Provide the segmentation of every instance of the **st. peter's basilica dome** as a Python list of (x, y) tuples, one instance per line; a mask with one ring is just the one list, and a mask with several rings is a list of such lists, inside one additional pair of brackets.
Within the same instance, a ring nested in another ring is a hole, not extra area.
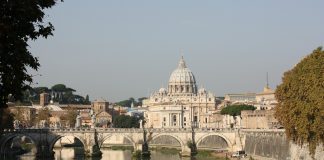
[(169, 80), (168, 91), (169, 95), (180, 96), (186, 96), (194, 95), (197, 93), (197, 89), (196, 82), (195, 78), (192, 72), (187, 67), (183, 58), (184, 57), (181, 57), (177, 69), (174, 70), (171, 75)]

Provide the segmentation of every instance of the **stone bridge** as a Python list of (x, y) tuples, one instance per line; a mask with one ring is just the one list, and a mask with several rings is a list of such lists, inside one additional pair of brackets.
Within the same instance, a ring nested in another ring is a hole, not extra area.
[[(86, 156), (95, 156), (100, 153), (100, 148), (105, 144), (113, 143), (110, 139), (115, 136), (120, 136), (126, 139), (127, 144), (132, 146), (136, 150), (141, 150), (143, 141), (143, 129), (133, 128), (126, 129), (114, 128), (74, 129), (50, 129), (25, 129), (7, 130), (3, 131), (0, 140), (0, 145), (1, 158), (5, 155), (6, 151), (10, 146), (14, 138), (19, 137), (28, 137), (36, 147), (36, 156), (41, 158), (52, 157), (54, 156), (53, 147), (56, 142), (63, 137), (68, 136), (73, 136), (82, 142)], [(243, 144), (242, 139), (244, 139), (243, 134), (239, 134), (239, 130), (227, 129), (206, 129), (198, 128), (194, 130), (194, 137), (198, 149), (235, 151), (243, 149)], [(161, 129), (147, 128), (147, 137), (150, 147), (166, 147), (177, 148), (181, 150), (180, 153), (183, 156), (190, 156), (190, 148), (188, 147), (188, 143), (192, 142), (192, 130), (188, 128), (174, 129)]]

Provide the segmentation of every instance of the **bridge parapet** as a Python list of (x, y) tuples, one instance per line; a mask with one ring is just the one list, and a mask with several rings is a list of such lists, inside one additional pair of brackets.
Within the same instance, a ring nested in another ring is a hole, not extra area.
[(241, 131), (246, 132), (285, 132), (285, 129), (241, 129)]
[(278, 135), (282, 136), (285, 135), (285, 129), (242, 129), (241, 131), (242, 133), (248, 135), (246, 134), (255, 135)]
[(199, 128), (195, 129), (195, 132), (201, 132), (206, 133), (211, 132), (215, 133), (213, 132), (220, 132), (225, 133), (223, 132), (228, 133), (233, 133), (237, 131), (237, 129), (225, 128), (220, 129), (212, 128)]
[[(16, 133), (20, 132), (27, 133), (50, 132), (93, 132), (98, 131), (96, 132), (117, 133), (142, 133), (144, 129), (136, 128), (43, 128), (33, 129), (29, 128), (31, 129), (4, 129), (2, 133), (11, 133), (15, 132)], [(185, 133), (193, 131), (189, 128), (149, 128), (147, 129), (149, 132), (166, 133)], [(283, 133), (286, 131), (283, 129), (240, 129), (241, 132), (250, 133)], [(223, 128), (225, 129), (205, 128), (197, 128), (193, 130), (198, 133), (199, 132), (207, 133), (210, 132), (220, 132), (231, 133), (239, 131), (236, 129), (231, 129)]]
[(48, 129), (4, 129), (2, 133), (42, 133), (50, 130)]

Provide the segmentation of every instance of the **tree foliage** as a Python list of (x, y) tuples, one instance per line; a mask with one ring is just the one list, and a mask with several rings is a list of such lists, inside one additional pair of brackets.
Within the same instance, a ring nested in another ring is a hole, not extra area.
[(135, 102), (134, 98), (132, 97), (126, 100), (123, 100), (119, 102), (116, 103), (117, 105), (127, 107), (131, 107), (131, 104)]
[(27, 69), (37, 70), (40, 65), (36, 56), (35, 58), (28, 49), (28, 40), (35, 40), (40, 37), (46, 38), (51, 35), (54, 28), (51, 23), (46, 23), (43, 19), (45, 15), (44, 10), (50, 8), (56, 4), (56, 0), (33, 1), (9, 0), (4, 0), (0, 2), (0, 78), (0, 107), (7, 107), (8, 95), (11, 94), (16, 99), (20, 99), (22, 95), (22, 91), (26, 90), (32, 82), (33, 75), (27, 73)]
[(222, 115), (227, 114), (232, 116), (236, 116), (241, 115), (241, 111), (244, 110), (255, 110), (256, 108), (254, 106), (250, 105), (231, 105), (229, 106), (228, 106), (222, 109), (221, 112)]
[(132, 102), (134, 105), (135, 106), (140, 106), (142, 105), (142, 101), (147, 98), (145, 97), (138, 98), (137, 102), (133, 97), (130, 97), (129, 99), (118, 102), (115, 104), (126, 107), (131, 107)]
[[(16, 101), (22, 97), (22, 91), (26, 90), (32, 82), (33, 75), (26, 72), (29, 70), (37, 70), (40, 65), (37, 57), (34, 57), (28, 49), (28, 41), (35, 40), (40, 37), (46, 38), (51, 35), (54, 28), (52, 24), (44, 22), (43, 20), (45, 16), (44, 10), (50, 8), (56, 4), (56, 0), (29, 1), (23, 0), (2, 0), (0, 3), (0, 118), (7, 117), (9, 116), (4, 108), (7, 108), (7, 103), (10, 94)], [(7, 126), (13, 125), (8, 121), (6, 125)], [(10, 118), (4, 119), (9, 120)], [(2, 121), (1, 123), (6, 123)]]
[(70, 123), (70, 127), (75, 127), (76, 120), (77, 114), (78, 116), (78, 111), (76, 109), (69, 107), (66, 112), (62, 117), (60, 117), (61, 120), (65, 120), (69, 125)]
[(41, 121), (45, 121), (47, 125), (48, 123), (49, 125), (50, 115), (51, 117), (50, 111), (49, 109), (45, 107), (45, 108), (40, 109), (39, 108), (38, 113), (35, 120), (36, 123), (40, 123)]
[(14, 116), (11, 112), (10, 114), (10, 110), (7, 108), (1, 108), (1, 109), (3, 112), (3, 116), (0, 116), (0, 132), (4, 131), (2, 130), (5, 129), (11, 129), (13, 128)]
[(23, 95), (21, 99), (21, 104), (25, 105), (29, 105), (32, 103), (39, 103), (40, 95), (42, 93), (48, 93), (49, 96), (53, 94), (53, 97), (47, 97), (50, 98), (55, 102), (59, 102), (61, 104), (92, 104), (89, 100), (89, 95), (86, 96), (86, 98), (82, 96), (72, 93), (76, 91), (77, 90), (67, 87), (63, 84), (57, 84), (55, 85), (49, 89), (48, 87), (40, 87), (30, 88), (24, 91), (23, 90)]
[(275, 94), (278, 101), (275, 114), (277, 119), (284, 127), (287, 135), (289, 139), (300, 145), (308, 142), (310, 151), (314, 155), (316, 148), (320, 143), (324, 144), (324, 72), (324, 52), (321, 47), (319, 47), (301, 61), (292, 69), (284, 73), (281, 84), (278, 87)]
[(116, 117), (115, 117), (113, 121), (113, 124), (115, 128), (139, 128), (140, 124), (139, 126), (139, 120), (143, 118), (141, 117), (134, 117), (127, 115), (120, 115)]

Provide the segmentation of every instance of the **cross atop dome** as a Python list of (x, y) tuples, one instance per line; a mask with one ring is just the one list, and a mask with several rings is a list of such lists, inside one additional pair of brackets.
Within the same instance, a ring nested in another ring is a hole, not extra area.
[(181, 58), (179, 62), (178, 68), (180, 69), (184, 68), (188, 68), (187, 67), (184, 60), (183, 56), (181, 56)]

